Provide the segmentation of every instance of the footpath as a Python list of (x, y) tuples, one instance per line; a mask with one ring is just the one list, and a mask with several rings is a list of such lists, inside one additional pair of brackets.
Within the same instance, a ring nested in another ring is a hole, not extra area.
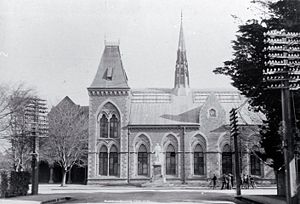
[[(79, 185), (71, 184), (64, 187), (60, 187), (59, 184), (39, 184), (39, 195), (30, 195), (19, 197), (0, 199), (0, 204), (46, 204), (61, 203), (69, 201), (73, 199), (76, 194), (81, 193), (90, 193), (105, 192), (109, 193), (112, 192), (117, 193), (136, 192), (136, 193), (148, 191), (159, 192), (172, 192), (176, 191), (184, 193), (185, 192), (207, 192), (222, 193), (230, 195), (234, 197), (235, 195), (235, 189), (230, 190), (210, 189), (206, 187), (177, 186), (151, 187), (122, 186), (111, 186), (89, 185)], [(241, 201), (246, 203), (263, 204), (282, 204), (286, 203), (284, 197), (280, 197), (276, 196), (276, 187), (259, 187), (255, 189), (242, 189), (242, 196), (235, 198)]]

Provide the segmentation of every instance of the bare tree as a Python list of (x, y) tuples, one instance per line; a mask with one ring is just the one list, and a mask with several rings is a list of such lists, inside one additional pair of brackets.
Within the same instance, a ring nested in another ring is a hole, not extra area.
[(61, 186), (64, 186), (66, 182), (66, 174), (75, 164), (81, 166), (87, 160), (88, 144), (88, 112), (84, 108), (79, 106), (75, 104), (67, 97), (55, 107), (52, 108), (48, 115), (49, 121), (49, 136), (47, 139), (46, 145), (48, 145), (43, 148), (46, 148), (45, 154), (48, 159), (59, 164), (62, 168), (62, 179)]
[(28, 137), (27, 130), (25, 111), (26, 105), (33, 94), (33, 90), (25, 87), (22, 83), (15, 88), (12, 88), (7, 85), (0, 85), (0, 138), (5, 140), (11, 144), (11, 148), (7, 152), (9, 153), (9, 157), (12, 161), (14, 170), (21, 171), (25, 169), (28, 162), (30, 158), (30, 138)]

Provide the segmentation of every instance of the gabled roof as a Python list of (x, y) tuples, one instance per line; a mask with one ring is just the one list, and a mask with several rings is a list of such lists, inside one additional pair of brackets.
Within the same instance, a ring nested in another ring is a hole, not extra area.
[(64, 104), (68, 103), (72, 105), (77, 105), (67, 96), (66, 96), (55, 106), (57, 107), (62, 106)]
[(106, 44), (105, 47), (97, 72), (93, 81), (90, 87), (88, 88), (129, 88), (128, 84), (127, 83), (127, 78), (122, 62), (119, 47), (119, 45), (113, 44)]
[[(194, 89), (190, 95), (186, 96), (177, 96), (173, 94), (171, 89), (165, 89), (153, 88), (151, 89), (144, 89), (132, 90), (132, 93), (129, 124), (134, 126), (139, 125), (194, 125), (199, 124), (199, 117), (200, 111), (205, 103), (207, 103), (207, 98), (212, 94), (214, 95), (222, 107), (225, 111), (225, 121), (224, 125), (230, 124), (229, 115), (230, 109), (239, 107), (246, 99), (245, 97), (241, 96), (238, 91), (224, 90), (212, 90)], [(257, 125), (262, 123), (262, 118), (263, 120), (265, 115), (249, 110), (249, 104), (245, 104), (239, 111), (239, 124), (243, 125)]]

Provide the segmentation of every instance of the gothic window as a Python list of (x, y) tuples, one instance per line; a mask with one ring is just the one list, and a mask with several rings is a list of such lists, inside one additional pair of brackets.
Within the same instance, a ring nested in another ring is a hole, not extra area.
[(174, 147), (170, 144), (167, 148), (166, 155), (166, 174), (169, 175), (175, 175), (176, 173), (176, 155)]
[(110, 138), (116, 138), (118, 137), (119, 127), (119, 122), (116, 116), (114, 115), (116, 114), (113, 114), (110, 120)]
[(261, 163), (258, 157), (257, 158), (257, 153), (259, 153), (257, 146), (254, 149), (253, 147), (254, 152), (255, 153), (251, 152), (250, 157), (250, 165), (251, 175), (255, 175), (260, 176), (261, 174)]
[(227, 144), (223, 147), (222, 156), (222, 173), (225, 174), (232, 173), (232, 153), (229, 145)]
[(210, 109), (209, 112), (209, 117), (216, 117), (217, 113), (216, 115), (216, 110), (214, 109)]
[(110, 150), (109, 159), (109, 175), (112, 176), (116, 176), (118, 175), (119, 167), (119, 156), (117, 148), (113, 145)]
[(108, 136), (108, 120), (106, 116), (106, 115), (103, 114), (100, 120), (100, 137), (105, 138), (109, 137)]
[(142, 144), (139, 148), (138, 153), (138, 175), (143, 175), (147, 176), (148, 174), (148, 155), (147, 150), (145, 146), (145, 145)]
[(201, 147), (199, 143), (198, 146), (197, 144), (194, 150), (194, 175), (204, 175), (204, 156), (202, 147)]
[(107, 176), (108, 174), (107, 169), (108, 171), (108, 155), (107, 148), (106, 146), (102, 146), (99, 153), (99, 174), (102, 175), (103, 175)]

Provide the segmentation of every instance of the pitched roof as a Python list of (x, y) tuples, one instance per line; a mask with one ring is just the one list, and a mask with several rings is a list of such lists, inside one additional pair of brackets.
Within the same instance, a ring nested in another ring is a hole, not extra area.
[(77, 105), (67, 96), (66, 96), (55, 106), (57, 107), (62, 106), (64, 104), (68, 103), (73, 105)]
[(127, 78), (122, 62), (119, 47), (119, 45), (113, 44), (106, 44), (101, 59), (97, 72), (93, 81), (90, 87), (91, 88), (129, 88), (127, 82)]
[[(207, 98), (212, 94), (214, 94), (225, 111), (226, 112), (225, 123), (229, 125), (229, 111), (233, 108), (237, 108), (244, 102), (246, 98), (240, 95), (238, 91), (220, 90), (216, 91), (208, 90), (193, 90), (191, 95), (185, 96), (177, 96), (172, 93), (172, 89), (155, 89), (144, 89), (132, 90), (132, 99), (129, 125), (199, 125), (199, 114), (201, 109), (206, 102)], [(263, 114), (253, 112), (248, 109), (249, 105), (247, 104), (239, 110), (239, 124), (254, 125), (260, 124), (264, 117)]]

